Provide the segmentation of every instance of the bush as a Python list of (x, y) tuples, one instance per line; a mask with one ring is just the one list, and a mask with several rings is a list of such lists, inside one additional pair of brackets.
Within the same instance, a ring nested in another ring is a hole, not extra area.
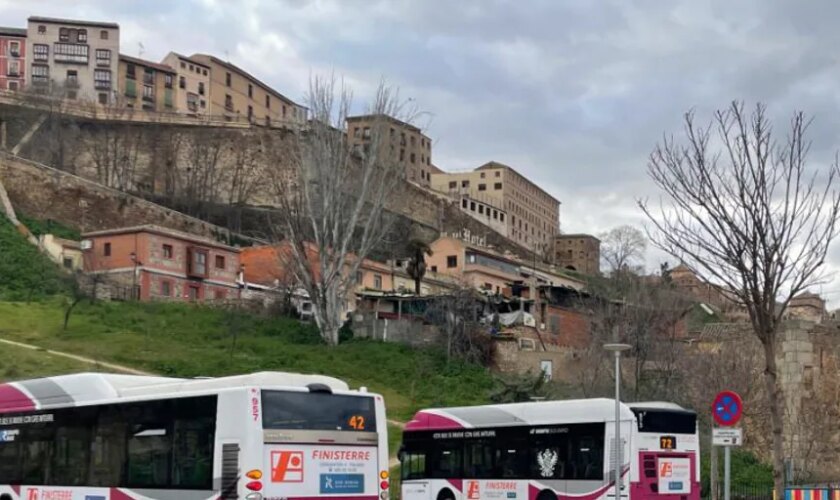
[(67, 290), (66, 281), (67, 277), (61, 272), (60, 268), (28, 241), (4, 216), (0, 216), (0, 299), (7, 300), (30, 300), (64, 292)]

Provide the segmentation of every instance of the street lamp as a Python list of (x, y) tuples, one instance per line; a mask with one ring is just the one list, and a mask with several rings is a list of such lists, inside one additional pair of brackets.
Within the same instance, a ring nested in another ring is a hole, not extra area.
[(623, 483), (621, 480), (621, 470), (623, 462), (622, 454), (623, 450), (621, 445), (620, 428), (620, 358), (622, 352), (631, 349), (631, 345), (619, 343), (609, 343), (604, 345), (604, 349), (615, 354), (615, 435), (614, 450), (615, 462), (614, 466), (615, 488), (615, 499), (620, 500), (620, 492), (623, 487)]

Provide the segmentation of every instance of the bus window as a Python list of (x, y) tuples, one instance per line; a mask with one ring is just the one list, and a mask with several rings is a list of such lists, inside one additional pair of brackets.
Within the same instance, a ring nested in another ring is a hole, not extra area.
[(696, 422), (696, 415), (693, 411), (670, 409), (657, 409), (631, 408), (637, 417), (637, 423), (639, 432), (659, 433), (692, 434), (696, 433), (697, 429)]
[(460, 443), (456, 442), (444, 442), (442, 443), (435, 443), (436, 445), (429, 453), (429, 478), (445, 479), (461, 477), (462, 449)]
[(495, 447), (492, 441), (483, 439), (481, 440), (470, 440), (465, 443), (465, 449), (466, 451), (464, 477), (474, 479), (489, 479), (494, 477), (494, 467)]
[(263, 418), (263, 428), (268, 429), (285, 429), (325, 430), (377, 432), (374, 398), (366, 396), (337, 395), (328, 393), (295, 392), (262, 390)]
[(495, 455), (495, 462), (496, 476), (505, 479), (519, 479), (527, 477), (528, 463), (528, 447), (525, 440), (514, 440), (500, 439), (497, 443)]
[(426, 454), (424, 450), (409, 448), (402, 451), (400, 456), (401, 466), (401, 474), (402, 480), (421, 479), (426, 477)]

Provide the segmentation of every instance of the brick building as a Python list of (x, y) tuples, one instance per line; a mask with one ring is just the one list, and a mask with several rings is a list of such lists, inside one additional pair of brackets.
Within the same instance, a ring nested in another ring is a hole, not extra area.
[(584, 234), (560, 234), (555, 236), (554, 241), (554, 263), (558, 266), (570, 270), (590, 275), (595, 275), (600, 273), (600, 240), (592, 235)]
[(27, 79), (30, 85), (44, 92), (62, 92), (65, 98), (91, 101), (103, 104), (112, 103), (117, 92), (116, 77), (118, 70), (119, 39), (120, 33), (118, 24), (40, 17), (33, 16), (28, 19), (27, 36), (27, 48), (29, 72)]
[(197, 236), (153, 225), (144, 225), (83, 234), (84, 270), (88, 275), (101, 275), (109, 284), (129, 290), (124, 296), (137, 297), (141, 300), (173, 300), (196, 301), (230, 299), (237, 298), (239, 293), (240, 267), (239, 249)]
[(496, 162), (489, 162), (471, 171), (454, 173), (433, 173), (431, 179), (431, 189), (457, 197), (464, 194), (507, 212), (507, 237), (523, 246), (541, 253), (550, 254), (554, 243), (554, 237), (559, 233), (559, 201), (509, 166)]
[(175, 106), (174, 85), (176, 73), (170, 66), (120, 54), (118, 79), (121, 92), (120, 103), (129, 108), (161, 112), (175, 112)]
[(461, 278), (463, 284), (491, 292), (500, 293), (513, 283), (522, 280), (519, 271), (519, 264), (514, 258), (497, 254), (489, 249), (470, 244), (460, 239), (449, 237), (444, 237), (438, 239), (430, 245), (433, 254), (426, 259), (427, 267), (431, 272), (446, 274)]
[(374, 127), (384, 127), (379, 136), (382, 150), (380, 154), (397, 164), (403, 169), (406, 179), (410, 181), (426, 187), (430, 186), (432, 175), (442, 172), (432, 164), (432, 140), (417, 127), (392, 117), (383, 115), (361, 115), (347, 118), (347, 125), (348, 141), (359, 153), (368, 151), (375, 136)]
[(0, 27), (0, 90), (19, 90), (24, 88), (26, 84), (26, 77), (27, 73), (26, 62), (27, 53), (26, 46), (26, 39), (27, 31), (23, 29)]

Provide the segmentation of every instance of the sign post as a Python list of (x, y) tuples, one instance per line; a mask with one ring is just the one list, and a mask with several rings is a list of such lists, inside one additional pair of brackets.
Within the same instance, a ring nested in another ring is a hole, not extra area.
[(715, 397), (712, 407), (713, 418), (718, 425), (722, 427), (713, 429), (713, 446), (724, 446), (724, 500), (730, 500), (731, 484), (731, 446), (740, 446), (743, 441), (741, 428), (730, 428), (739, 422), (743, 411), (743, 404), (739, 395), (731, 391), (722, 391)]

